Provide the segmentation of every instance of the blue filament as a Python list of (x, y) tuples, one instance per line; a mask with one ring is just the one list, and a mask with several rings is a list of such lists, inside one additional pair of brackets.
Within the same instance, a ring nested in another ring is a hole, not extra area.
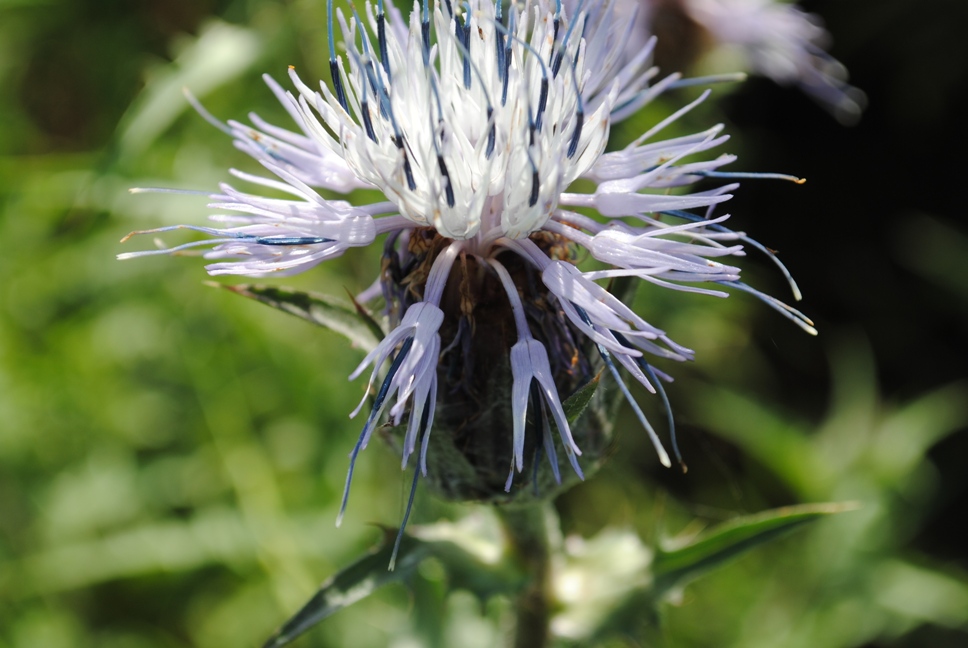
[(343, 87), (335, 52), (335, 41), (333, 25), (333, 4), (332, 0), (327, 0), (327, 30), (328, 36), (330, 57), (329, 61), (331, 77), (337, 99), (339, 103), (346, 112), (349, 113), (348, 105)]

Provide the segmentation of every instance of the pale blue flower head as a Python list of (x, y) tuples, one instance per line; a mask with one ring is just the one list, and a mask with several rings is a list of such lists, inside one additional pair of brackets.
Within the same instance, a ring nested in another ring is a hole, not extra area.
[[(657, 434), (631, 395), (621, 370), (665, 401), (661, 381), (670, 379), (651, 362), (691, 360), (694, 353), (630, 308), (611, 282), (628, 277), (676, 290), (725, 296), (730, 288), (754, 293), (812, 333), (812, 325), (801, 313), (746, 286), (728, 257), (743, 255), (744, 244), (772, 253), (724, 224), (728, 216), (714, 214), (737, 184), (691, 193), (683, 189), (702, 178), (734, 176), (719, 169), (734, 157), (707, 153), (727, 141), (719, 126), (691, 136), (660, 140), (659, 133), (705, 95), (619, 150), (605, 152), (611, 125), (678, 83), (679, 76), (660, 77), (650, 63), (651, 44), (629, 58), (622, 49), (632, 26), (602, 0), (586, 0), (569, 13), (558, 3), (541, 0), (513, 3), (506, 10), (489, 0), (415, 4), (408, 19), (388, 3), (367, 4), (363, 17), (330, 8), (331, 85), (309, 86), (290, 68), (290, 92), (266, 76), (266, 82), (297, 124), (293, 132), (252, 117), (253, 126), (210, 119), (233, 138), (237, 147), (265, 167), (266, 175), (231, 172), (255, 190), (273, 190), (273, 199), (224, 185), (210, 197), (220, 227), (181, 226), (213, 237), (167, 249), (121, 255), (131, 257), (211, 244), (209, 273), (266, 276), (299, 272), (382, 238), (384, 264), (378, 280), (357, 299), (384, 316), (388, 333), (353, 374), (354, 379), (369, 367), (374, 399), (352, 456), (344, 507), (356, 458), (387, 414), (392, 426), (407, 424), (399, 433), (403, 466), (417, 454), (415, 474), (429, 477), (445, 494), (462, 499), (507, 500), (537, 483), (537, 465), (546, 461), (555, 482), (562, 482), (557, 451), (564, 452), (576, 476), (603, 448), (607, 425), (569, 422), (564, 403), (605, 366), (653, 439), (662, 464), (672, 463)], [(384, 198), (366, 205), (331, 198), (361, 188), (378, 189)], [(609, 269), (587, 272), (575, 265), (579, 257), (591, 256)], [(339, 24), (347, 52), (336, 56), (334, 25)]]

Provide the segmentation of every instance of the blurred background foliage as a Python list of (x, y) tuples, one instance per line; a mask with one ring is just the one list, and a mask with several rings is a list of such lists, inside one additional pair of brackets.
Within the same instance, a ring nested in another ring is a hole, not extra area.
[[(204, 219), (204, 198), (127, 194), (132, 185), (211, 189), (249, 161), (187, 106), (180, 89), (186, 85), (220, 118), (244, 119), (250, 109), (281, 125), (288, 119), (259, 78), (263, 71), (281, 79), (291, 63), (307, 78), (322, 78), (326, 68), (324, 3), (316, 0), (0, 0), (0, 425), (0, 647), (255, 646), (308, 597), (318, 584), (380, 538), (372, 523), (397, 524), (410, 481), (388, 449), (375, 445), (359, 465), (352, 504), (341, 530), (332, 527), (357, 424), (345, 418), (362, 387), (345, 379), (361, 356), (334, 334), (204, 284), (200, 261), (155, 258), (116, 263), (120, 237), (134, 229)], [(607, 527), (634, 529), (647, 545), (698, 532), (705, 525), (778, 505), (857, 499), (864, 507), (754, 553), (686, 589), (666, 611), (660, 634), (672, 646), (963, 646), (968, 644), (968, 381), (968, 234), (961, 195), (966, 137), (958, 122), (968, 87), (968, 6), (960, 0), (830, 0), (803, 3), (823, 16), (835, 37), (834, 54), (846, 63), (871, 104), (859, 126), (843, 129), (802, 95), (758, 78), (729, 89), (677, 126), (684, 131), (726, 121), (738, 169), (791, 172), (809, 179), (805, 186), (749, 181), (730, 204), (734, 224), (780, 252), (799, 280), (821, 335), (814, 340), (750, 299), (717, 300), (641, 289), (639, 311), (699, 353), (696, 365), (668, 367), (678, 379), (670, 388), (689, 473), (663, 470), (631, 416), (620, 420), (615, 456), (600, 473), (556, 502), (566, 533), (590, 537)], [(507, 630), (506, 603), (479, 606), (469, 595), (442, 596), (441, 574), (430, 562), (410, 591), (397, 586), (340, 613), (301, 640), (305, 646), (420, 646), (429, 626), (444, 645), (493, 646)], [(358, 250), (288, 283), (337, 296), (365, 287), (378, 269), (377, 250)], [(696, 95), (682, 90), (624, 126), (615, 136), (625, 140)], [(420, 493), (414, 522), (457, 516), (463, 511)], [(751, 282), (781, 296), (782, 278), (753, 256), (746, 265)], [(435, 614), (411, 615), (415, 599), (439, 602)], [(659, 404), (642, 398), (659, 421)]]

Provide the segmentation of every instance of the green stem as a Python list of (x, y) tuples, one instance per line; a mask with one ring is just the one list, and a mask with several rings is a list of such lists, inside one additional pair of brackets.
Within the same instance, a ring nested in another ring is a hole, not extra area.
[(550, 600), (550, 550), (546, 511), (542, 504), (519, 507), (498, 507), (497, 512), (505, 532), (512, 555), (520, 564), (529, 577), (527, 584), (519, 594), (514, 606), (517, 615), (513, 647), (518, 648), (544, 648), (549, 644)]

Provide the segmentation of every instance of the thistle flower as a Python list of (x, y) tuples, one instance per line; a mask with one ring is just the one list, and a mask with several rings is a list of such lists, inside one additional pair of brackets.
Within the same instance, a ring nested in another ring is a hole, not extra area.
[[(372, 367), (368, 387), (379, 386), (352, 456), (342, 505), (345, 510), (354, 464), (386, 412), (394, 427), (407, 420), (400, 447), (404, 467), (417, 454), (414, 483), (424, 475), (449, 497), (499, 501), (517, 496), (514, 489), (545, 454), (555, 483), (563, 482), (557, 458), (560, 449), (580, 479), (583, 452), (602, 448), (606, 424), (569, 422), (563, 402), (606, 366), (651, 436), (663, 465), (672, 462), (625, 383), (620, 368), (665, 401), (661, 380), (669, 380), (648, 358), (688, 361), (694, 354), (621, 302), (621, 292), (597, 282), (638, 279), (671, 289), (725, 297), (729, 288), (753, 293), (813, 334), (810, 321), (797, 311), (746, 286), (726, 257), (742, 255), (744, 243), (766, 250), (712, 213), (737, 185), (690, 193), (669, 193), (706, 177), (732, 177), (719, 169), (734, 158), (694, 159), (726, 141), (720, 125), (698, 134), (661, 141), (656, 135), (704, 96), (619, 150), (605, 153), (610, 126), (679, 82), (675, 75), (661, 79), (649, 63), (652, 44), (627, 60), (620, 47), (630, 28), (606, 2), (588, 0), (572, 14), (545, 0), (513, 4), (506, 14), (491, 0), (415, 5), (408, 20), (383, 0), (366, 6), (364, 16), (329, 10), (331, 87), (311, 88), (290, 68), (293, 92), (264, 77), (299, 129), (291, 132), (252, 116), (252, 127), (233, 121), (222, 124), (195, 106), (273, 177), (230, 171), (238, 180), (288, 196), (268, 198), (224, 184), (211, 197), (219, 228), (188, 225), (153, 230), (191, 229), (213, 237), (171, 248), (123, 254), (121, 258), (170, 253), (210, 244), (208, 273), (261, 276), (297, 273), (386, 235), (381, 276), (357, 300), (382, 306), (390, 331), (351, 376)], [(326, 196), (365, 187), (379, 189), (386, 200), (358, 206)], [(574, 265), (582, 253), (610, 267), (587, 273)], [(341, 27), (347, 56), (335, 55), (334, 19)], [(579, 177), (592, 181), (593, 192), (568, 191)]]

